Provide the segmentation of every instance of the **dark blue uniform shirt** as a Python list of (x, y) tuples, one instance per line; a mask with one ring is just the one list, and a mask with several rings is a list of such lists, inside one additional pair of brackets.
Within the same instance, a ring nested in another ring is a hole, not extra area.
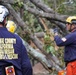
[[(32, 67), (29, 59), (27, 53), (26, 49), (23, 44), (22, 41), (18, 35), (10, 33), (6, 28), (2, 27), (0, 27), (0, 48), (1, 50), (0, 49), (0, 53), (2, 49), (1, 49), (3, 46), (1, 48), (1, 44), (4, 45), (1, 43), (1, 41), (2, 43), (1, 38), (7, 39), (6, 38), (10, 39), (8, 38), (15, 38), (16, 39), (16, 43), (13, 44), (14, 52), (14, 54), (18, 54), (18, 59), (13, 59), (15, 58), (10, 59), (8, 58), (4, 59), (6, 58), (2, 59), (0, 58), (0, 75), (2, 75), (2, 71), (3, 69), (2, 68), (3, 66), (11, 64), (14, 65), (16, 73), (16, 75), (32, 75)], [(0, 55), (1, 58), (2, 55)], [(5, 45), (5, 40), (4, 43)], [(6, 44), (5, 46), (7, 46)], [(10, 40), (9, 39), (9, 41), (10, 41)], [(7, 44), (8, 44), (8, 43), (7, 42)], [(9, 44), (9, 46), (10, 46), (10, 45)], [(8, 48), (8, 50), (9, 50), (9, 49)], [(8, 54), (7, 53), (7, 55), (8, 55)]]
[(56, 35), (54, 39), (58, 47), (59, 46), (65, 46), (64, 55), (64, 60), (65, 62), (69, 62), (75, 60), (76, 60), (76, 31), (73, 32), (62, 38), (57, 35), (57, 37)]

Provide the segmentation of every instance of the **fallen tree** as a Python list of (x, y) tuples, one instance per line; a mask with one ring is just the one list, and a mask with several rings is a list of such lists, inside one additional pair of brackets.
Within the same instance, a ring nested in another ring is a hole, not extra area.
[[(28, 25), (26, 24), (22, 18), (15, 10), (12, 5), (14, 4), (18, 4), (18, 2), (16, 2), (13, 0), (9, 0), (3, 1), (5, 0), (0, 0), (0, 3), (4, 5), (9, 9), (10, 13), (10, 14), (13, 18), (13, 19), (21, 29), (20, 34), (24, 33), (25, 36), (28, 35), (30, 39), (40, 51), (40, 52), (37, 51), (33, 48), (27, 43), (23, 40), (24, 44), (26, 47), (29, 54), (33, 56), (32, 57), (39, 61), (40, 61), (41, 64), (49, 71), (53, 69), (54, 68), (55, 68), (57, 72), (58, 71), (62, 69), (64, 68), (62, 67), (60, 62), (58, 58), (59, 57), (53, 56), (53, 54), (51, 53), (47, 53), (45, 49), (44, 48), (44, 43), (41, 41), (40, 41), (38, 36), (43, 37), (45, 36), (45, 32), (41, 33), (37, 33), (36, 35), (36, 33), (32, 33), (29, 29)], [(65, 33), (64, 34), (62, 33), (62, 35), (65, 35), (69, 33), (68, 32), (65, 28), (65, 19), (69, 16), (67, 15), (60, 15), (60, 14), (56, 12), (48, 6), (45, 4), (40, 0), (27, 0), (23, 2), (22, 3), (22, 7), (21, 7), (24, 11), (22, 12), (26, 11), (30, 12), (32, 14), (37, 17), (41, 20), (42, 19), (46, 19), (45, 22), (48, 21), (51, 23), (55, 24), (56, 26), (60, 28), (61, 31)], [(30, 5), (30, 3), (31, 3), (35, 5), (35, 7), (28, 6), (27, 3), (28, 1)], [(48, 31), (49, 30), (48, 26), (46, 30)], [(43, 25), (45, 25), (41, 22), (43, 21), (39, 22)], [(47, 26), (46, 24), (45, 26)], [(24, 38), (23, 36), (22, 38)], [(45, 27), (44, 28), (45, 30)]]

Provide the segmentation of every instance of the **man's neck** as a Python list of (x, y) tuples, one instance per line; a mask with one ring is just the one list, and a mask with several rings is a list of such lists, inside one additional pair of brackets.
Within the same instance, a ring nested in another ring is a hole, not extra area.
[(70, 32), (72, 32), (76, 31), (76, 28), (75, 28)]

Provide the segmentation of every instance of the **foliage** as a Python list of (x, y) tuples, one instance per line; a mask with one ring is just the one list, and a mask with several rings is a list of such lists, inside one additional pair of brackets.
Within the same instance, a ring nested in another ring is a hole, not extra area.
[[(55, 10), (57, 12), (61, 14), (75, 15), (76, 15), (75, 11), (76, 11), (75, 7), (76, 9), (76, 1), (74, 0), (73, 1), (73, 3), (71, 4), (66, 4), (64, 3), (68, 1), (67, 0), (63, 1), (65, 0), (57, 0), (55, 3), (55, 0), (43, 0), (45, 4), (49, 6)], [(36, 32), (42, 31), (42, 29), (39, 23), (36, 18), (37, 17), (27, 11), (26, 10), (22, 13), (24, 13), (23, 16), (24, 14), (23, 19), (27, 24), (29, 27), (29, 28), (33, 33)], [(16, 0), (13, 6), (16, 11), (18, 12), (21, 10), (19, 9), (23, 7), (23, 1), (21, 0)], [(35, 5), (28, 3), (27, 4), (28, 6), (35, 7), (36, 9)], [(47, 21), (47, 26), (49, 24), (50, 25)], [(53, 25), (52, 23), (51, 27), (53, 27)], [(56, 6), (56, 8), (54, 7)], [(55, 4), (56, 2), (56, 5)], [(49, 26), (49, 27), (50, 27), (50, 26)]]
[(61, 13), (62, 14), (72, 15), (76, 15), (76, 12), (75, 14), (76, 8), (75, 10), (76, 6), (76, 1), (74, 0), (70, 2), (66, 0), (64, 3), (63, 1), (59, 7), (57, 12)]
[[(35, 16), (31, 14), (27, 11), (24, 11), (24, 18), (23, 16), (24, 22), (25, 20), (27, 24), (32, 32), (32, 33), (42, 31), (40, 24), (39, 25), (38, 21)], [(28, 16), (27, 17), (27, 15), (28, 15)]]
[(19, 0), (16, 0), (13, 5), (12, 5), (14, 9), (18, 12), (20, 9), (21, 8), (23, 7), (23, 2)]
[(57, 12), (61, 13), (62, 14), (66, 13), (65, 12), (65, 5), (61, 5), (57, 10)]
[[(42, 31), (42, 29), (37, 19), (36, 20), (36, 16), (35, 16), (29, 12), (25, 10), (23, 13), (23, 17), (22, 18), (24, 21), (28, 26), (31, 32), (33, 33)], [(57, 0), (56, 3), (56, 7), (57, 5), (56, 9), (54, 5), (54, 0), (44, 0), (44, 3), (54, 9), (55, 9), (55, 11), (63, 14), (67, 14), (65, 13), (69, 14), (70, 14), (70, 12), (68, 13), (67, 12), (66, 6), (67, 7), (69, 8), (68, 10), (70, 11), (71, 8), (70, 8), (70, 4), (69, 6), (62, 3), (64, 3), (64, 0)], [(52, 46), (52, 42), (49, 37), (51, 37), (49, 35), (45, 35), (44, 39), (46, 43), (45, 44), (45, 48), (47, 52), (48, 53), (52, 52), (54, 55), (54, 47), (53, 49), (54, 45), (54, 43)], [(21, 10), (19, 9), (23, 7), (23, 2), (20, 0), (16, 0), (13, 6), (16, 11), (18, 12)], [(29, 35), (26, 37), (26, 35), (22, 34), (24, 35), (20, 35), (24, 38), (26, 38), (26, 40), (27, 40), (31, 39), (28, 37)], [(76, 6), (75, 3), (71, 6), (75, 7), (73, 9), (76, 10), (75, 8)], [(46, 22), (48, 26), (48, 23), (50, 25), (50, 23)], [(53, 24), (51, 26), (48, 27), (53, 27)], [(36, 6), (30, 5), (31, 6), (35, 7)], [(49, 43), (47, 45), (47, 42), (51, 42)], [(76, 11), (72, 12), (75, 13), (75, 12)], [(27, 3), (27, 5), (28, 5), (28, 4)], [(65, 12), (65, 10), (66, 10), (66, 11)]]
[(51, 53), (50, 52), (54, 55), (55, 55), (55, 51), (54, 47), (52, 43), (53, 43), (51, 40), (50, 35), (51, 34), (47, 31), (44, 37), (44, 51), (45, 49), (47, 53)]
[(23, 2), (19, 0), (16, 0), (14, 4), (15, 5), (19, 7), (19, 8), (23, 7)]
[(75, 13), (76, 9), (76, 1), (74, 0), (73, 1), (73, 3), (71, 4), (67, 4), (66, 6), (67, 8), (66, 9), (67, 13), (66, 14), (72, 15), (76, 15), (76, 11)]
[[(23, 17), (22, 17), (24, 21), (25, 21), (29, 28), (32, 33), (42, 31), (42, 29), (35, 16), (29, 13), (29, 12), (25, 10), (23, 13)], [(23, 6), (23, 2), (19, 0), (16, 0), (14, 4), (13, 6), (12, 4), (13, 8), (17, 11), (15, 12), (20, 12), (20, 10)], [(27, 4), (29, 5), (28, 2)], [(33, 6), (32, 4), (31, 6)]]
[[(57, 6), (55, 9), (54, 2), (53, 0), (44, 0), (44, 3), (51, 7), (57, 12), (61, 14), (72, 14), (71, 15), (75, 13), (75, 11), (74, 11), (71, 13), (71, 9), (76, 10), (75, 7), (76, 7), (75, 2), (72, 6), (71, 8), (69, 4), (69, 6), (67, 5), (65, 5), (63, 4), (64, 0), (57, 0), (56, 2), (56, 6)], [(32, 33), (38, 32), (42, 31), (42, 29), (36, 17), (37, 16), (35, 16), (29, 12), (25, 10), (23, 13), (23, 17), (22, 18), (27, 25), (29, 29), (31, 32)], [(51, 37), (49, 33), (46, 32), (46, 35), (44, 37), (44, 48), (48, 54), (49, 53), (51, 52), (52, 54), (57, 56), (57, 58), (58, 56), (60, 60), (63, 66), (64, 63), (63, 62), (63, 52), (62, 48), (59, 48), (59, 51), (56, 51), (54, 47), (55, 46), (54, 41), (53, 41), (49, 38)], [(18, 12), (21, 10), (19, 9), (23, 7), (23, 2), (19, 0), (16, 0), (13, 6), (13, 8)], [(29, 34), (24, 33), (24, 30), (21, 34), (21, 31), (19, 34), (22, 38), (23, 36), (23, 39), (27, 41), (28, 43), (30, 39)], [(51, 25), (49, 24), (51, 23), (47, 22), (46, 21), (47, 25)], [(52, 25), (47, 27), (52, 27), (55, 25), (51, 24)], [(67, 6), (68, 9), (66, 9)]]
[[(76, 0), (73, 0), (72, 1), (74, 3), (68, 2), (72, 0), (45, 0), (44, 1), (44, 3), (51, 7), (52, 8), (57, 12), (61, 14), (74, 15), (76, 15), (76, 11), (75, 13), (76, 9)], [(56, 9), (55, 7), (56, 5)], [(55, 5), (55, 3), (56, 3), (56, 4)]]

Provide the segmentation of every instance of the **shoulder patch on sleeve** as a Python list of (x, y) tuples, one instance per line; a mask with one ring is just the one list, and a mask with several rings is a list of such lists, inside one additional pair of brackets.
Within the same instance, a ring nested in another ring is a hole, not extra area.
[(65, 38), (60, 39), (64, 42), (68, 39)]

